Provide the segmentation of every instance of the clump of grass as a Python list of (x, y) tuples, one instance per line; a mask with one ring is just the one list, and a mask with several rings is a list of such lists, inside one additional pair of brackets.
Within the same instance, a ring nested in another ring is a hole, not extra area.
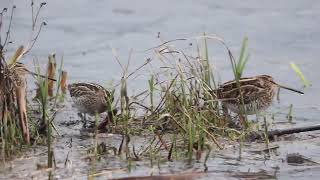
[[(47, 137), (46, 141), (48, 150), (48, 168), (52, 167), (53, 160), (52, 141), (52, 121), (49, 116), (49, 112), (48, 110), (49, 106), (48, 104), (49, 100), (49, 96), (52, 92), (49, 87), (53, 85), (50, 81), (50, 84), (48, 78), (44, 79), (38, 76), (37, 78), (37, 82), (39, 90), (38, 98), (41, 109), (42, 118), (41, 123), (41, 128), (40, 133), (45, 133), (46, 131), (46, 137)], [(48, 72), (49, 72), (49, 75), (53, 72), (52, 68), (53, 70), (52, 62), (49, 61), (48, 67), (50, 68)], [(36, 71), (39, 75), (40, 73), (40, 69), (39, 64), (35, 63)]]
[(16, 150), (16, 142), (23, 142), (22, 135), (18, 124), (16, 124), (18, 117), (15, 115), (18, 111), (17, 107), (15, 103), (15, 98), (12, 92), (13, 84), (11, 80), (4, 75), (9, 74), (9, 70), (3, 55), (1, 51), (0, 56), (0, 89), (0, 98), (1, 102), (0, 107), (1, 112), (0, 113), (0, 125), (1, 147), (1, 153), (2, 161), (5, 162), (7, 158), (14, 154)]
[[(231, 52), (222, 40), (217, 37), (211, 37), (204, 34), (196, 44), (196, 56), (189, 55), (183, 50), (177, 49), (169, 44), (175, 42), (173, 41), (167, 41), (156, 47), (148, 50), (154, 52), (154, 57), (147, 58), (151, 60), (141, 66), (142, 67), (157, 60), (161, 64), (159, 69), (152, 69), (150, 77), (147, 84), (148, 89), (131, 98), (128, 94), (127, 81), (132, 73), (128, 73), (129, 60), (126, 66), (122, 65), (113, 48), (115, 57), (123, 71), (123, 75), (120, 84), (120, 114), (117, 118), (116, 126), (123, 127), (123, 133), (128, 136), (133, 132), (141, 132), (141, 129), (151, 129), (154, 137), (147, 148), (142, 151), (150, 158), (152, 166), (162, 147), (169, 152), (168, 159), (178, 156), (178, 151), (186, 154), (187, 159), (191, 162), (196, 154), (195, 159), (200, 160), (204, 151), (211, 152), (211, 147), (223, 148), (217, 139), (221, 137), (238, 139), (234, 137), (241, 135), (240, 132), (227, 126), (228, 122), (222, 123), (225, 121), (221, 115), (218, 100), (214, 92), (217, 87), (214, 74), (210, 65), (207, 41), (209, 39), (217, 40), (226, 47), (230, 56), (232, 56)], [(240, 77), (248, 57), (242, 52), (237, 72)], [(168, 139), (163, 139), (159, 134), (172, 132), (171, 144), (171, 148), (167, 143)], [(176, 41), (186, 41), (186, 39), (177, 39)], [(245, 50), (246, 43), (244, 43), (242, 50)], [(179, 136), (179, 145), (176, 143)], [(150, 67), (157, 67), (160, 65)]]
[(239, 89), (240, 100), (240, 104), (239, 108), (240, 112), (239, 115), (244, 118), (243, 120), (245, 129), (247, 129), (249, 127), (246, 110), (245, 111), (244, 105), (244, 101), (242, 93), (240, 88), (240, 84), (239, 81), (242, 75), (246, 64), (249, 58), (249, 54), (246, 53), (248, 39), (249, 38), (245, 37), (242, 43), (240, 54), (238, 62), (236, 62), (230, 50), (228, 48), (228, 51), (234, 75), (237, 85), (238, 91)]
[[(49, 88), (49, 80), (47, 79), (42, 79), (42, 78), (38, 76), (37, 79), (38, 86), (39, 90), (39, 97), (38, 97), (40, 105), (41, 105), (42, 121), (41, 120), (42, 133), (46, 132), (46, 137), (47, 137), (46, 141), (47, 145), (48, 159), (47, 164), (48, 162), (48, 168), (50, 168), (52, 167), (53, 159), (53, 153), (51, 145), (52, 143), (52, 122), (49, 117), (48, 110), (48, 101), (49, 93), (51, 92)], [(40, 68), (38, 63), (36, 61), (35, 63), (36, 71), (39, 75), (40, 73)], [(52, 73), (52, 69), (51, 70), (50, 68), (49, 73)], [(49, 65), (49, 67), (54, 67)], [(53, 64), (51, 63), (49, 62), (49, 64)]]
[[(240, 91), (240, 85), (239, 81), (242, 76), (250, 55), (247, 52), (248, 37), (243, 39), (238, 62), (236, 61), (230, 49), (220, 37), (204, 34), (203, 36), (187, 39), (177, 39), (163, 42), (158, 46), (149, 49), (146, 51), (152, 51), (152, 56), (147, 58), (146, 62), (129, 74), (129, 68), (131, 52), (127, 64), (123, 65), (120, 60), (115, 49), (111, 49), (115, 58), (119, 64), (122, 70), (122, 76), (120, 82), (116, 85), (116, 90), (120, 96), (118, 100), (120, 112), (114, 119), (114, 128), (123, 134), (123, 140), (118, 151), (118, 156), (125, 152), (129, 168), (133, 158), (148, 157), (150, 161), (150, 165), (154, 166), (156, 161), (160, 162), (159, 157), (164, 157), (161, 152), (166, 151), (166, 157), (169, 161), (183, 157), (191, 163), (194, 160), (199, 160), (204, 159), (204, 166), (208, 158), (211, 151), (216, 148), (223, 149), (223, 144), (219, 139), (226, 139), (232, 142), (239, 143), (239, 159), (241, 159), (244, 141), (248, 132), (253, 130), (247, 127), (253, 127), (247, 120), (245, 109), (241, 108), (240, 115), (244, 116), (245, 129), (239, 130), (229, 127), (229, 122), (221, 112), (222, 108), (216, 93), (218, 86), (217, 78), (210, 62), (210, 57), (208, 45), (209, 40), (218, 41), (227, 51), (228, 55), (239, 91)], [(145, 66), (149, 66), (150, 72), (147, 78), (146, 89), (134, 96), (130, 96), (130, 92), (128, 86), (132, 75)], [(142, 133), (147, 133), (152, 137), (146, 147), (142, 147), (139, 152), (129, 150), (130, 137)], [(195, 52), (190, 53), (184, 50), (187, 48), (178, 48), (174, 46), (174, 42), (179, 41), (187, 41), (196, 39), (196, 43), (188, 43), (189, 48), (195, 46)], [(268, 131), (266, 121), (265, 124), (265, 135)], [(242, 107), (244, 105), (243, 97), (240, 97)], [(268, 141), (266, 138), (266, 144), (268, 147)], [(155, 61), (156, 65), (152, 65)]]
[[(46, 143), (48, 151), (48, 166), (49, 168), (53, 167), (54, 159), (54, 154), (52, 146), (52, 140), (55, 128), (53, 121), (55, 117), (57, 111), (55, 109), (57, 104), (57, 100), (60, 95), (60, 91), (62, 91), (61, 87), (65, 86), (66, 79), (66, 75), (63, 75), (63, 72), (66, 73), (62, 68), (63, 66), (63, 57), (60, 63), (60, 67), (58, 71), (59, 75), (57, 80), (54, 79), (57, 70), (56, 67), (56, 62), (55, 55), (49, 55), (49, 58), (47, 68), (46, 78), (44, 78), (39, 75), (41, 71), (39, 63), (36, 61), (34, 62), (36, 70), (38, 75), (36, 78), (38, 87), (36, 96), (35, 98), (38, 102), (40, 106), (41, 118), (39, 125), (36, 130), (42, 135), (46, 138)], [(57, 82), (56, 89), (56, 93), (53, 95), (54, 89), (53, 89), (55, 80)], [(50, 101), (54, 101), (53, 103), (49, 103)], [(62, 86), (60, 85), (62, 81)], [(49, 98), (52, 97), (54, 98)]]
[[(7, 59), (5, 54), (9, 46), (13, 44), (11, 40), (12, 35), (11, 30), (13, 24), (16, 6), (12, 6), (10, 14), (7, 8), (4, 8), (0, 13), (0, 32), (4, 26), (2, 26), (4, 18), (8, 14), (9, 24), (3, 37), (0, 37), (0, 113), (0, 130), (1, 158), (5, 163), (5, 160), (18, 153), (22, 148), (24, 144), (29, 144), (31, 139), (29, 132), (29, 122), (30, 118), (28, 117), (26, 99), (25, 73), (30, 74), (35, 74), (30, 71), (25, 69), (23, 74), (22, 72), (22, 68), (14, 68), (24, 55), (28, 53), (33, 47), (36, 42), (43, 27), (46, 23), (42, 22), (39, 27), (37, 21), (40, 10), (45, 4), (41, 3), (41, 7), (37, 10), (36, 17), (32, 14), (33, 22), (32, 20), (33, 26), (30, 41), (26, 46), (19, 46), (11, 58)], [(31, 6), (33, 7), (33, 2)], [(20, 123), (16, 123), (20, 121)]]
[(6, 157), (9, 157), (14, 154), (15, 151), (18, 151), (15, 144), (30, 144), (30, 138), (26, 102), (26, 90), (25, 75), (29, 72), (22, 66), (17, 63), (21, 58), (26, 50), (21, 45), (10, 59), (8, 64), (4, 57), (3, 50), (4, 49), (0, 49), (0, 62), (1, 60), (0, 83), (1, 87), (0, 92), (0, 98), (1, 102), (0, 109), (1, 112), (0, 117), (0, 127), (1, 129), (0, 136), (2, 140), (2, 154), (5, 162)]

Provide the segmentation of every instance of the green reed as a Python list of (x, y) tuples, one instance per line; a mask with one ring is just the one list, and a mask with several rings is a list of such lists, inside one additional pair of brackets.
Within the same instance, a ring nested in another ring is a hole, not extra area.
[[(39, 90), (39, 94), (38, 100), (41, 107), (41, 111), (42, 115), (41, 114), (42, 119), (40, 125), (40, 129), (41, 133), (46, 132), (47, 155), (48, 157), (47, 162), (48, 168), (51, 168), (53, 164), (53, 156), (54, 156), (52, 148), (52, 121), (49, 116), (49, 96), (48, 92), (49, 88), (49, 82), (48, 78), (43, 78), (39, 76), (36, 77), (36, 78)], [(38, 62), (34, 60), (35, 69), (38, 75), (39, 73), (40, 75), (40, 67)], [(49, 59), (49, 63), (54, 63), (50, 61)]]
[(306, 79), (299, 67), (294, 63), (292, 61), (290, 64), (291, 67), (298, 76), (302, 82), (303, 83), (303, 87), (306, 88), (310, 86), (310, 82), (306, 80)]
[(151, 77), (148, 81), (150, 94), (149, 97), (150, 95), (150, 110), (153, 111), (154, 107), (154, 94), (155, 88), (154, 83), (155, 85), (154, 81), (154, 77), (152, 74)]
[[(208, 123), (215, 123), (218, 116), (217, 101), (213, 100), (214, 96), (211, 92), (215, 86), (214, 77), (210, 67), (207, 43), (205, 39), (204, 44), (203, 56), (198, 49), (199, 58), (192, 59), (182, 51), (179, 52), (183, 56), (178, 57), (173, 54), (167, 55), (171, 58), (165, 57), (166, 55), (156, 52), (160, 60), (167, 66), (166, 58), (176, 63), (171, 66), (167, 67), (168, 73), (169, 76), (164, 75), (164, 79), (168, 79), (163, 84), (159, 84), (154, 89), (162, 89), (163, 94), (158, 107), (162, 107), (162, 101), (164, 106), (162, 111), (158, 111), (158, 115), (170, 113), (171, 124), (176, 124), (182, 136), (187, 141), (187, 156), (190, 162), (193, 159), (194, 145), (197, 144), (197, 150), (202, 151), (204, 145), (207, 139), (207, 135), (209, 134), (214, 138), (213, 134), (210, 134), (210, 130), (205, 130)], [(167, 47), (170, 52), (171, 48), (167, 46)], [(214, 87), (210, 87), (212, 83)]]
[(290, 104), (289, 109), (287, 116), (286, 116), (289, 123), (292, 123), (293, 117), (292, 113), (293, 115), (293, 104)]
[(250, 55), (248, 52), (247, 54), (248, 39), (246, 36), (243, 40), (240, 52), (239, 60), (238, 61), (235, 65), (235, 69), (236, 79), (240, 79), (242, 75), (246, 64), (250, 56)]
[(249, 58), (249, 54), (246, 53), (248, 39), (249, 38), (245, 37), (242, 43), (241, 49), (240, 52), (240, 56), (238, 62), (236, 62), (230, 50), (229, 51), (229, 55), (233, 71), (235, 79), (237, 83), (237, 88), (239, 89), (240, 99), (240, 105), (239, 110), (240, 108), (240, 114), (238, 114), (242, 117), (244, 117), (244, 126), (246, 130), (249, 127), (248, 122), (247, 115), (246, 111), (244, 107), (244, 101), (242, 93), (240, 88), (240, 84), (239, 81), (242, 75), (246, 64)]
[[(48, 167), (52, 167), (52, 155), (51, 150), (52, 152), (51, 143), (51, 133), (52, 133), (48, 115), (48, 86), (49, 82), (48, 79), (43, 79), (39, 77), (37, 77), (37, 81), (39, 86), (40, 95), (39, 97), (39, 101), (41, 106), (42, 112), (42, 125), (45, 125), (47, 134), (46, 133), (47, 141), (46, 139), (48, 153), (48, 157), (47, 164), (48, 162)], [(40, 73), (40, 69), (39, 64), (36, 64), (35, 62), (36, 67), (36, 71), (39, 75)]]

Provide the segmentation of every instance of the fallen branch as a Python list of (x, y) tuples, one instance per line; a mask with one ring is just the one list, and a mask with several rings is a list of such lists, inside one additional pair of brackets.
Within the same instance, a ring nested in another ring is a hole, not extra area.
[[(286, 129), (282, 129), (272, 130), (267, 132), (267, 135), (269, 139), (274, 139), (275, 136), (279, 136), (291, 134), (303, 132), (313, 131), (320, 130), (320, 124), (318, 124), (316, 125), (303, 127), (299, 127)], [(247, 136), (247, 140), (252, 141), (262, 139), (265, 137), (264, 134), (264, 132), (253, 132)]]

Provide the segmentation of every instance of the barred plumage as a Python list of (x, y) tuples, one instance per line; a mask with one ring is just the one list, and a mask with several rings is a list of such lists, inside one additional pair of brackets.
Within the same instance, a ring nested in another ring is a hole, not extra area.
[[(244, 103), (244, 107), (248, 115), (256, 114), (256, 113), (267, 109), (271, 104), (278, 88), (282, 88), (293, 91), (298, 93), (303, 94), (303, 92), (290, 88), (283, 86), (279, 84), (275, 83), (272, 77), (268, 75), (260, 75), (258, 76), (242, 78), (239, 80), (241, 93), (243, 98)], [(218, 99), (221, 99), (222, 105), (226, 107), (231, 111), (235, 113), (239, 113), (240, 109), (239, 107), (241, 103), (240, 94), (238, 87), (237, 89), (237, 84), (235, 80), (229, 81), (223, 84), (216, 90)]]
[(113, 97), (110, 92), (103, 87), (97, 84), (93, 83), (74, 83), (68, 85), (68, 88), (73, 101), (80, 113), (87, 113), (91, 115), (95, 115), (96, 113), (100, 114), (106, 111), (110, 108), (109, 106), (113, 101)]

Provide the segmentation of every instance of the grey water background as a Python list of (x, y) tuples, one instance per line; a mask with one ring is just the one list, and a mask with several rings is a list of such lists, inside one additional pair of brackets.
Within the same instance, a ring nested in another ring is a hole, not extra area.
[[(154, 1), (150, 0), (67, 0), (48, 0), (46, 6), (40, 11), (39, 22), (44, 21), (48, 23), (41, 33), (37, 42), (32, 50), (22, 61), (32, 68), (33, 64), (31, 60), (36, 58), (45, 65), (48, 54), (55, 52), (58, 58), (64, 56), (64, 68), (68, 71), (69, 77), (68, 82), (89, 81), (105, 84), (110, 80), (118, 81), (121, 76), (121, 70), (114, 58), (110, 47), (116, 48), (120, 58), (125, 62), (131, 49), (133, 49), (131, 70), (142, 64), (151, 55), (142, 51), (160, 44), (157, 35), (159, 31), (161, 38), (168, 40), (172, 39), (198, 36), (205, 32), (209, 34), (216, 34), (223, 37), (235, 55), (239, 54), (241, 43), (244, 36), (249, 37), (249, 51), (251, 55), (243, 76), (250, 76), (260, 74), (268, 74), (274, 77), (276, 81), (294, 88), (301, 89), (302, 85), (298, 77), (289, 65), (290, 61), (296, 63), (313, 86), (304, 90), (306, 94), (302, 96), (286, 91), (281, 91), (281, 100), (279, 104), (275, 102), (271, 111), (285, 113), (291, 103), (294, 108), (294, 120), (301, 125), (314, 124), (319, 122), (320, 103), (320, 85), (319, 81), (320, 75), (319, 47), (320, 37), (320, 1), (312, 0), (257, 1), (251, 0), (244, 1), (228, 0), (222, 1), (200, 0), (196, 1), (188, 0), (181, 1), (173, 0)], [(28, 41), (30, 37), (31, 23), (31, 12), (30, 1), (14, 0), (0, 0), (0, 8), (16, 6), (12, 28), (11, 40), (15, 43), (9, 46), (9, 52), (17, 48), (20, 44)], [(232, 79), (232, 72), (226, 51), (218, 43), (209, 42), (210, 60), (218, 71), (221, 82)], [(143, 77), (130, 83), (132, 87), (144, 85), (145, 80)], [(5, 23), (1, 33), (5, 33), (9, 17), (8, 12), (4, 19)], [(41, 2), (36, 0), (35, 5)]]

